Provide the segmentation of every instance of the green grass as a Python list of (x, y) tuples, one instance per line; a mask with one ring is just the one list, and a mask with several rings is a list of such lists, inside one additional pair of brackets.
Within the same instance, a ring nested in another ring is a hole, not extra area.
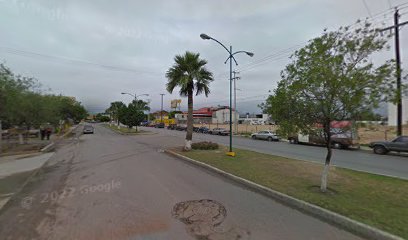
[(408, 181), (400, 179), (355, 171), (336, 167), (330, 168), (328, 186), (330, 191), (323, 193), (319, 192), (320, 175), (324, 165), (239, 149), (233, 149), (238, 155), (233, 158), (225, 155), (226, 150), (223, 146), (220, 150), (194, 150), (187, 152), (176, 149), (178, 153), (213, 166), (233, 174), (302, 200), (314, 204), (391, 233), (408, 239)]
[(146, 131), (138, 129), (137, 131), (133, 128), (131, 129), (123, 127), (119, 128), (115, 125), (110, 126), (109, 124), (104, 124), (104, 126), (108, 128), (121, 133), (134, 135), (137, 134), (142, 134), (151, 133), (148, 131)]

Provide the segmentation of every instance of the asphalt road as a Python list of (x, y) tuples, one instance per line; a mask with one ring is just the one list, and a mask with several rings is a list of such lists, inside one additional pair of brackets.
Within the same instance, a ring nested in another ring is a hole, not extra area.
[[(335, 149), (332, 158), (332, 164), (340, 167), (372, 173), (408, 179), (408, 157), (403, 155), (394, 154), (384, 155), (379, 155), (375, 154), (370, 151), (360, 150), (339, 150)], [(326, 155), (326, 148), (318, 146), (296, 145), (290, 144), (286, 142), (270, 142), (241, 137), (233, 136), (233, 147), (245, 149), (270, 154), (302, 160), (323, 163)], [(195, 133), (193, 135), (193, 141), (211, 141), (226, 145), (229, 145), (229, 136), (223, 136)], [(185, 131), (180, 131), (163, 129), (149, 128), (142, 129), (159, 133), (161, 135), (171, 136), (183, 139), (185, 138)]]
[(166, 134), (159, 134), (139, 136), (126, 136), (115, 133), (101, 126), (96, 126), (95, 134), (83, 135), (59, 147), (47, 165), (34, 180), (28, 183), (21, 194), (12, 201), (0, 214), (0, 239), (73, 239), (77, 240), (132, 239), (138, 240), (169, 239), (181, 240), (186, 239), (230, 240), (234, 239), (280, 239), (340, 239), (349, 240), (361, 238), (253, 192), (222, 178), (167, 155), (160, 150), (165, 147), (182, 143), (184, 139)]

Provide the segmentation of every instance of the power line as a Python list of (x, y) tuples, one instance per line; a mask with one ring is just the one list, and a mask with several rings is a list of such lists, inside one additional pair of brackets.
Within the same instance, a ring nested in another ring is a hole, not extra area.
[(370, 10), (365, 0), (362, 0), (365, 7), (367, 11), (369, 16), (372, 17)]
[[(294, 45), (294, 46), (271, 53), (264, 57), (253, 62), (247, 64), (237, 69), (241, 72), (249, 71), (255, 68), (263, 65), (270, 62), (274, 62), (278, 60), (282, 60), (291, 55), (294, 49), (298, 48), (309, 41), (305, 41)], [(387, 15), (393, 12), (393, 9), (387, 9), (370, 16), (368, 19), (372, 21), (371, 23), (373, 27), (378, 24), (385, 24), (384, 21), (391, 19), (393, 15)], [(352, 29), (364, 23), (363, 21), (358, 21), (354, 23), (347, 26)], [(402, 6), (408, 4), (407, 2), (396, 6)], [(221, 74), (220, 73), (219, 77), (225, 76), (225, 72)], [(404, 7), (404, 8), (408, 7), (408, 6)], [(380, 18), (383, 17), (383, 19)]]
[(97, 63), (85, 60), (69, 58), (61, 56), (49, 55), (41, 53), (11, 48), (10, 47), (0, 46), (0, 51), (19, 56), (26, 57), (34, 58), (53, 62), (58, 61), (61, 63), (67, 64), (88, 65), (102, 68), (106, 70), (113, 71), (117, 71), (135, 73), (139, 74), (162, 75), (162, 73), (155, 72), (141, 71), (137, 70), (123, 67), (109, 65)]

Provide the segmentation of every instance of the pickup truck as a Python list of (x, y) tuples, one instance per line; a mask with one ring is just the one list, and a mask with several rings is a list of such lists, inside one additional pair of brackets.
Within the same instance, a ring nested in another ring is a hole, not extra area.
[(369, 145), (370, 148), (372, 148), (374, 153), (383, 155), (386, 154), (391, 151), (400, 152), (408, 152), (408, 136), (401, 136), (391, 141), (383, 141), (371, 142)]
[[(358, 133), (356, 128), (353, 123), (354, 122), (348, 121), (333, 121), (331, 124), (331, 143), (334, 148), (340, 148), (342, 149), (353, 148), (357, 149), (360, 148), (359, 141)], [(304, 135), (300, 133), (292, 135), (288, 137), (289, 143), (295, 144), (299, 143), (324, 146), (326, 143), (322, 127), (316, 124), (316, 130), (315, 134), (308, 135)]]

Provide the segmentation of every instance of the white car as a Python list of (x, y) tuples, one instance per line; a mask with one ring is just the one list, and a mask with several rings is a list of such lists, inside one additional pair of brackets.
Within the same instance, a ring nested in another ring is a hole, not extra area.
[(269, 131), (261, 131), (257, 133), (253, 133), (251, 136), (252, 139), (258, 139), (272, 141), (279, 141), (279, 137), (275, 132)]

